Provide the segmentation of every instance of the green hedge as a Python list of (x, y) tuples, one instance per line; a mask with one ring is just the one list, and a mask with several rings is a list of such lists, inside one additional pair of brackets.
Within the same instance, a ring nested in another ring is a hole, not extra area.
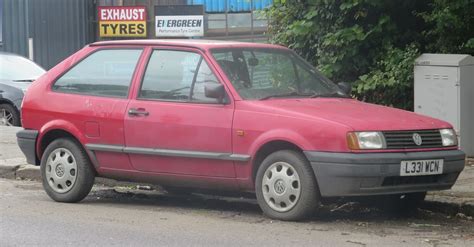
[(335, 82), (344, 81), (353, 83), (353, 95), (361, 100), (379, 104), (388, 105), (409, 110), (413, 110), (413, 69), (414, 59), (422, 53), (459, 53), (474, 54), (474, 0), (459, 0), (455, 1), (443, 0), (399, 0), (395, 1), (373, 0), (325, 0), (291, 1), (275, 1), (273, 5), (264, 11), (270, 20), (269, 31), (272, 42), (286, 45), (295, 50)]

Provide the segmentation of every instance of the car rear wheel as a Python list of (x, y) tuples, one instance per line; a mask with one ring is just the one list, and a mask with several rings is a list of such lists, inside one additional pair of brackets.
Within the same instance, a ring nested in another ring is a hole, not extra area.
[(309, 163), (301, 153), (290, 150), (283, 150), (272, 153), (264, 160), (257, 171), (256, 182), (256, 194), (258, 202), (265, 215), (275, 219), (284, 220), (301, 220), (313, 213), (317, 206), (320, 200), (319, 189), (311, 167)]
[(21, 124), (20, 118), (20, 114), (15, 108), (15, 107), (9, 104), (0, 104), (0, 126), (20, 126)]
[(88, 195), (94, 183), (95, 176), (95, 172), (86, 154), (80, 145), (76, 141), (69, 138), (60, 138), (50, 143), (47, 147), (41, 161), (41, 171), (43, 186), (48, 195), (54, 200), (60, 202), (76, 202), (80, 201)]

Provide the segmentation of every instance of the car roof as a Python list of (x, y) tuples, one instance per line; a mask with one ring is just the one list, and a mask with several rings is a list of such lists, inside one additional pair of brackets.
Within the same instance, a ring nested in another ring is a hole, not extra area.
[(197, 48), (202, 50), (206, 50), (216, 48), (246, 47), (259, 48), (271, 48), (286, 49), (285, 47), (278, 45), (258, 43), (246, 42), (233, 41), (219, 40), (195, 39), (137, 39), (135, 40), (121, 40), (101, 41), (90, 44), (90, 46), (103, 46), (126, 45), (135, 45), (158, 46), (179, 46)]

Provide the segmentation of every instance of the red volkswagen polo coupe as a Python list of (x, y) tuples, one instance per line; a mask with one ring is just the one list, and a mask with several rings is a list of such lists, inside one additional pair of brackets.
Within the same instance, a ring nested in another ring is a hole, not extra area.
[(270, 217), (285, 220), (300, 220), (313, 212), (323, 197), (383, 195), (401, 207), (422, 201), (427, 191), (449, 189), (455, 182), (465, 163), (465, 154), (459, 150), (456, 135), (449, 123), (401, 110), (360, 102), (347, 96), (349, 89), (345, 84), (335, 85), (288, 48), (275, 45), (201, 40), (135, 40), (98, 42), (88, 45), (56, 66), (30, 86), (22, 104), (22, 119), (25, 130), (18, 133), (18, 142), (29, 163), (40, 165), (45, 190), (52, 199), (61, 202), (78, 202), (90, 192), (96, 176), (124, 180), (155, 183), (170, 189), (203, 189), (254, 192), (264, 213)]

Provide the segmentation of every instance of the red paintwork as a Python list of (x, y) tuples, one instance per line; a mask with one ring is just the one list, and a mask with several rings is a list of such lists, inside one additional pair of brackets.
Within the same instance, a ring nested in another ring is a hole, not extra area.
[[(353, 152), (347, 148), (346, 135), (348, 131), (397, 130), (451, 128), (449, 123), (405, 111), (361, 102), (351, 99), (325, 98), (297, 99), (271, 99), (264, 101), (243, 101), (236, 92), (220, 68), (209, 53), (209, 49), (220, 47), (263, 47), (279, 49), (287, 49), (280, 46), (261, 44), (215, 41), (175, 40), (134, 40), (132, 41), (110, 41), (98, 42), (85, 47), (56, 66), (29, 87), (23, 102), (22, 119), (24, 128), (39, 130), (39, 141), (48, 131), (60, 129), (68, 132), (84, 145), (89, 143), (139, 147), (244, 154), (252, 156), (252, 160), (245, 162), (168, 157), (102, 152), (96, 152), (98, 163), (96, 169), (99, 175), (117, 178), (205, 187), (239, 189), (249, 189), (253, 187), (252, 174), (253, 158), (262, 146), (271, 141), (288, 141), (303, 150), (310, 150), (332, 152)], [(137, 94), (146, 64), (153, 48), (187, 50), (200, 53), (207, 61), (216, 75), (225, 86), (231, 102), (227, 105), (198, 104), (136, 100)], [(59, 76), (83, 58), (97, 49), (119, 48), (122, 47), (140, 47), (144, 49), (133, 78), (128, 99), (121, 99), (69, 94), (51, 91), (51, 85)], [(126, 113), (129, 108), (143, 108), (150, 112), (149, 116), (138, 116), (130, 117)], [(368, 152), (408, 152), (405, 150), (382, 150)], [(40, 159), (43, 152), (38, 141), (37, 153)], [(244, 136), (237, 135), (237, 130), (244, 130)], [(418, 149), (409, 151), (427, 151)]]

